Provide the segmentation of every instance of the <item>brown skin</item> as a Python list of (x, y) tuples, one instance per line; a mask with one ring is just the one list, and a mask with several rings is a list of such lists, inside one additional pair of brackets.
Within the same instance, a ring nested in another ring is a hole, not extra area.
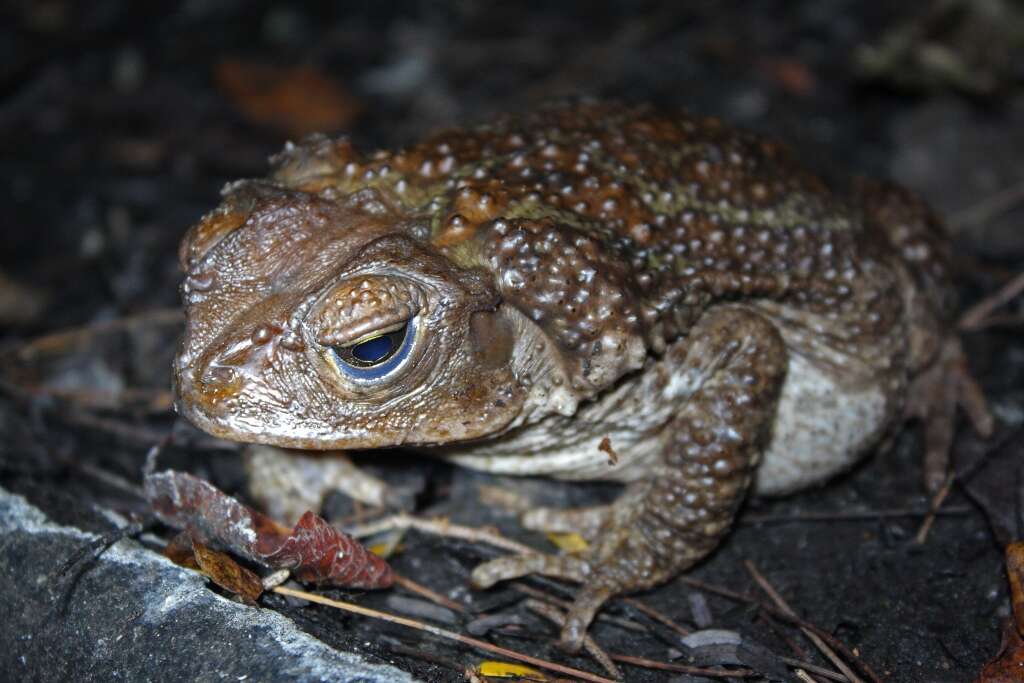
[[(837, 452), (835, 471), (897, 424), (909, 389), (915, 415), (943, 414), (937, 434), (948, 439), (956, 393), (944, 397), (939, 411), (915, 389), (924, 376), (945, 378), (963, 358), (946, 329), (953, 310), (946, 245), (928, 209), (899, 189), (866, 183), (839, 194), (797, 165), (783, 147), (706, 119), (618, 105), (586, 104), (553, 108), (474, 129), (440, 133), (407, 150), (360, 156), (346, 141), (315, 138), (276, 157), (270, 179), (229, 185), (223, 205), (190, 231), (181, 248), (188, 327), (175, 368), (180, 411), (201, 428), (225, 438), (303, 449), (357, 449), (407, 445), (479, 453), (481, 439), (496, 445), (541, 433), (547, 444), (585, 437), (602, 426), (580, 427), (587, 414), (607, 404), (626, 417), (664, 404), (664, 417), (618, 428), (654, 454), (626, 475), (608, 475), (631, 483), (616, 505), (581, 511), (534, 510), (523, 522), (538, 529), (578, 530), (593, 541), (586, 555), (505, 557), (479, 567), (472, 578), (480, 586), (529, 573), (554, 575), (583, 583), (562, 635), (564, 643), (576, 649), (597, 609), (611, 596), (660, 584), (708, 554), (725, 534), (766, 450), (783, 450), (792, 415), (782, 387), (831, 383), (852, 396), (867, 386), (875, 399), (861, 440)], [(415, 333), (399, 368), (382, 378), (359, 382), (335, 353), (406, 322)], [(769, 484), (781, 492), (807, 484), (796, 482)]]

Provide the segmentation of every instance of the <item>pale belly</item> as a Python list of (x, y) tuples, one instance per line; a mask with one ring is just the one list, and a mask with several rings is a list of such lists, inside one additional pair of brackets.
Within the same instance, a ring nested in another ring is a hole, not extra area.
[[(553, 477), (572, 480), (636, 481), (643, 478), (660, 457), (663, 436), (678, 406), (693, 390), (686, 377), (663, 377), (668, 370), (658, 362), (650, 365), (594, 402), (582, 404), (574, 416), (551, 416), (495, 440), (449, 448), (442, 455), (456, 464), (497, 474)], [(782, 495), (821, 483), (855, 463), (882, 436), (892, 414), (892, 388), (881, 379), (836, 376), (835, 366), (824, 367), (794, 351), (790, 353), (788, 370), (772, 425), (771, 434), (755, 476), (754, 492), (766, 495)]]

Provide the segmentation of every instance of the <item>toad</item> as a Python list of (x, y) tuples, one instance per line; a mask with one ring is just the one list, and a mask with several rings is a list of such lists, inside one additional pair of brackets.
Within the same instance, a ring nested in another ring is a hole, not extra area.
[(344, 138), (314, 137), (275, 156), (267, 179), (237, 181), (225, 187), (223, 203), (187, 233), (180, 252), (187, 326), (174, 367), (178, 411), (200, 428), (218, 437), (257, 444), (248, 469), (265, 487), (285, 485), (302, 501), (317, 501), (329, 484), (379, 504), (386, 493), (343, 460), (322, 458), (320, 471), (286, 464), (315, 462), (309, 456), (283, 460), (267, 447), (313, 451), (414, 447), (489, 473), (622, 482), (624, 491), (611, 505), (578, 509), (533, 508), (521, 520), (530, 529), (579, 533), (590, 542), (584, 554), (506, 556), (484, 563), (471, 576), (478, 587), (534, 573), (580, 583), (561, 636), (566, 646), (577, 649), (596, 611), (612, 596), (657, 586), (701, 560), (723, 539), (748, 492), (778, 496), (817, 484), (847, 468), (911, 417), (925, 421), (927, 481), (942, 481), (957, 402), (972, 408), (980, 431), (990, 427), (951, 325), (954, 307), (949, 248), (935, 215), (905, 189), (861, 179), (834, 188), (801, 166), (786, 147), (707, 118), (623, 104), (571, 103), (473, 128), (440, 132), (407, 149), (362, 155)]

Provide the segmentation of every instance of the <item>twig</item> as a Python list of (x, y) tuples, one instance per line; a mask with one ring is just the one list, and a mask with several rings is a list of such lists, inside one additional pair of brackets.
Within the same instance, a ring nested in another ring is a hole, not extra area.
[(357, 539), (396, 529), (412, 529), (444, 537), (455, 538), (477, 543), (482, 542), (519, 554), (529, 554), (537, 552), (533, 548), (504, 537), (497, 530), (476, 528), (453, 524), (444, 519), (423, 519), (404, 514), (399, 514), (355, 527), (350, 527), (344, 530)]
[[(510, 587), (519, 592), (541, 601), (549, 603), (567, 610), (571, 608), (571, 602), (561, 599), (546, 592), (528, 585), (522, 582), (516, 581), (509, 584)], [(640, 623), (612, 615), (599, 613), (596, 618), (600, 621), (613, 624), (628, 630), (636, 632), (648, 633), (649, 629)]]
[(681, 576), (676, 579), (680, 582), (702, 590), (720, 595), (729, 599), (754, 605), (766, 613), (786, 622), (811, 631), (837, 651), (841, 652), (849, 661), (855, 662), (865, 675), (874, 683), (883, 683), (869, 665), (862, 660), (840, 641), (830, 634), (812, 623), (801, 618), (794, 613), (785, 611), (746, 595), (687, 576)]
[(146, 412), (154, 414), (171, 414), (175, 395), (168, 390), (128, 387), (114, 391), (108, 391), (88, 389), (70, 389), (34, 384), (19, 385), (12, 384), (15, 389), (33, 397), (50, 397), (67, 401), (88, 409), (123, 410), (129, 408), (143, 408)]
[[(57, 414), (58, 418), (70, 424), (81, 426), (112, 434), (118, 437), (144, 444), (149, 444), (163, 439), (167, 434), (167, 428), (153, 428), (136, 424), (132, 422), (108, 417), (103, 417), (81, 410), (61, 411)], [(203, 450), (237, 450), (240, 446), (236, 443), (216, 438), (200, 432), (184, 436), (176, 430), (171, 429), (172, 442), (181, 445), (187, 445), (190, 449)]]
[(983, 319), (976, 325), (972, 327), (969, 331), (973, 332), (995, 328), (1002, 328), (1019, 327), (1024, 326), (1024, 315), (1016, 314), (992, 314)]
[(29, 359), (39, 355), (44, 355), (65, 350), (81, 340), (88, 340), (97, 335), (124, 330), (143, 325), (147, 327), (171, 323), (179, 323), (185, 319), (181, 308), (159, 308), (141, 312), (135, 315), (101, 321), (48, 334), (31, 340), (14, 350), (14, 354), (21, 359)]
[(72, 467), (89, 476), (111, 487), (141, 499), (145, 501), (145, 494), (142, 487), (127, 479), (115, 473), (108, 471), (90, 463), (86, 462), (71, 461)]
[[(444, 520), (425, 520), (402, 513), (354, 528), (345, 530), (355, 537), (365, 537), (391, 530), (414, 528), (422, 532), (474, 542), (487, 543), (517, 553), (533, 553), (534, 549), (506, 538), (495, 531), (451, 524)], [(873, 683), (882, 683), (880, 679), (866, 663), (830, 634), (791, 612), (787, 612), (748, 596), (683, 575), (677, 579), (690, 586), (735, 600), (756, 605), (765, 612), (813, 633), (819, 638), (858, 666)]]
[(54, 585), (59, 580), (66, 580), (65, 585), (51, 609), (47, 620), (53, 620), (58, 615), (63, 616), (70, 605), (70, 601), (79, 581), (93, 563), (97, 561), (107, 550), (122, 539), (137, 536), (145, 530), (147, 525), (139, 522), (133, 522), (125, 526), (105, 533), (74, 550), (62, 564), (47, 577), (47, 581)]
[[(928, 509), (894, 508), (871, 511), (830, 512), (814, 513), (799, 513), (791, 515), (745, 515), (738, 520), (741, 525), (799, 523), (808, 522), (858, 521), (906, 517), (925, 517), (934, 511)], [(974, 511), (968, 506), (956, 506), (945, 508), (934, 513), (944, 516), (949, 516), (970, 514)]]
[(116, 391), (105, 391), (92, 388), (74, 389), (47, 386), (33, 383), (25, 379), (21, 364), (27, 364), (57, 354), (62, 354), (107, 333), (179, 323), (184, 319), (182, 311), (176, 308), (146, 310), (136, 315), (96, 322), (84, 326), (63, 330), (33, 339), (16, 348), (0, 353), (0, 363), (5, 371), (4, 386), (18, 396), (51, 396), (89, 407), (108, 408), (120, 408), (130, 405), (144, 408), (150, 412), (163, 413), (169, 411), (173, 403), (173, 394), (164, 388), (156, 389), (129, 387)]
[(390, 638), (386, 638), (380, 643), (380, 647), (387, 651), (404, 656), (413, 658), (428, 662), (456, 671), (463, 671), (467, 668), (460, 663), (438, 654), (427, 650), (423, 648), (412, 647), (400, 642), (394, 642)]
[(1024, 291), (1024, 272), (1021, 272), (1006, 283), (995, 292), (981, 300), (966, 311), (961, 317), (958, 323), (958, 328), (963, 331), (975, 331), (984, 327), (984, 323), (996, 309), (1008, 303)]
[(480, 650), (535, 666), (596, 683), (614, 683), (611, 679), (584, 671), (527, 655), (480, 640), (418, 621), (379, 611), (351, 603), (335, 600), (305, 591), (278, 586), (273, 592), (325, 605), (353, 613), (423, 631), (439, 637), (449, 639)]
[(936, 518), (938, 511), (950, 492), (955, 478), (953, 474), (949, 474), (943, 484), (930, 501), (930, 511), (923, 521), (915, 537), (915, 544), (920, 545), (924, 544)]
[[(583, 647), (612, 677), (618, 680), (622, 680), (622, 673), (610, 658), (589, 634), (583, 637)], [(564, 614), (557, 608), (547, 603), (532, 598), (526, 600), (525, 604), (530, 610), (551, 621), (560, 627), (564, 627), (566, 619)]]
[(637, 599), (625, 597), (618, 600), (632, 607), (654, 620), (666, 626), (678, 634), (683, 637), (690, 635), (691, 631), (679, 625), (674, 621), (660, 612)]
[[(785, 642), (796, 655), (797, 659), (791, 659), (790, 661), (803, 665), (808, 659), (807, 653), (793, 637), (786, 631), (782, 630), (781, 625), (767, 614), (759, 614), (756, 621), (761, 624), (778, 638)], [(846, 681), (846, 677), (826, 669), (829, 673), (839, 676), (841, 680)], [(822, 683), (818, 679), (808, 674), (808, 677), (812, 679), (815, 683)], [(780, 655), (779, 658), (784, 661), (788, 659)], [(800, 667), (806, 669), (808, 667)]]
[[(852, 683), (863, 683), (862, 679), (856, 675), (842, 659), (816, 634), (811, 630), (802, 628), (805, 634), (814, 644), (847, 678)], [(763, 575), (757, 569), (751, 561), (747, 560), (743, 563), (754, 580), (771, 599), (780, 610), (795, 616), (793, 611)]]
[[(844, 675), (802, 660), (780, 656), (779, 659), (786, 664), (798, 670), (803, 670), (808, 673), (812, 673), (828, 679), (843, 682), (849, 681)], [(808, 677), (809, 681), (814, 679)]]
[(1024, 181), (1003, 189), (986, 197), (969, 207), (956, 213), (950, 218), (949, 223), (954, 233), (982, 224), (1011, 209), (1016, 204), (1024, 201)]
[(609, 656), (615, 661), (640, 667), (688, 674), (709, 677), (727, 678), (734, 677), (751, 677), (759, 674), (751, 669), (741, 668), (729, 670), (697, 667), (673, 663), (662, 662), (640, 657), (613, 653)]
[(94, 415), (90, 413), (79, 411), (68, 411), (60, 413), (61, 418), (69, 423), (90, 428), (109, 433), (122, 438), (142, 443), (150, 444), (163, 438), (168, 431), (164, 428), (154, 428), (138, 425), (122, 420)]
[(397, 573), (393, 573), (394, 583), (411, 592), (458, 613), (466, 614), (468, 611), (465, 606), (438, 593), (425, 586)]
[[(353, 509), (353, 511), (336, 519), (332, 519), (332, 525), (341, 530), (347, 531), (355, 525), (366, 525), (375, 523), (386, 518), (392, 514), (384, 507), (379, 508), (368, 506), (370, 509), (366, 511)], [(395, 534), (396, 538), (400, 539), (404, 538), (404, 534)], [(389, 543), (389, 545), (397, 545), (397, 542), (393, 544)], [(353, 500), (353, 503), (360, 502)]]

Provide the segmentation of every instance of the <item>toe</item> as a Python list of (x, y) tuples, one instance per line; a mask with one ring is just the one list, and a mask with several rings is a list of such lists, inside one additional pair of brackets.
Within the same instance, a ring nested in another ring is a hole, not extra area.
[(592, 581), (583, 586), (577, 594), (561, 632), (559, 646), (566, 651), (573, 653), (579, 652), (590, 624), (601, 606), (618, 592), (612, 586), (606, 585), (600, 581)]
[(532, 554), (498, 558), (480, 565), (475, 568), (471, 576), (471, 583), (477, 588), (488, 588), (501, 581), (517, 578), (531, 574), (537, 574), (577, 582), (584, 582), (591, 572), (587, 562), (576, 557), (556, 555)]
[(987, 401), (983, 391), (975, 379), (966, 368), (966, 364), (962, 364), (962, 371), (959, 381), (959, 389), (958, 402), (967, 414), (975, 431), (984, 438), (990, 438), (994, 431), (994, 418), (989, 409)]
[(545, 533), (577, 533), (589, 540), (593, 539), (612, 514), (610, 506), (597, 506), (588, 508), (572, 509), (560, 509), (544, 507), (534, 509), (525, 513), (520, 521), (524, 528)]

